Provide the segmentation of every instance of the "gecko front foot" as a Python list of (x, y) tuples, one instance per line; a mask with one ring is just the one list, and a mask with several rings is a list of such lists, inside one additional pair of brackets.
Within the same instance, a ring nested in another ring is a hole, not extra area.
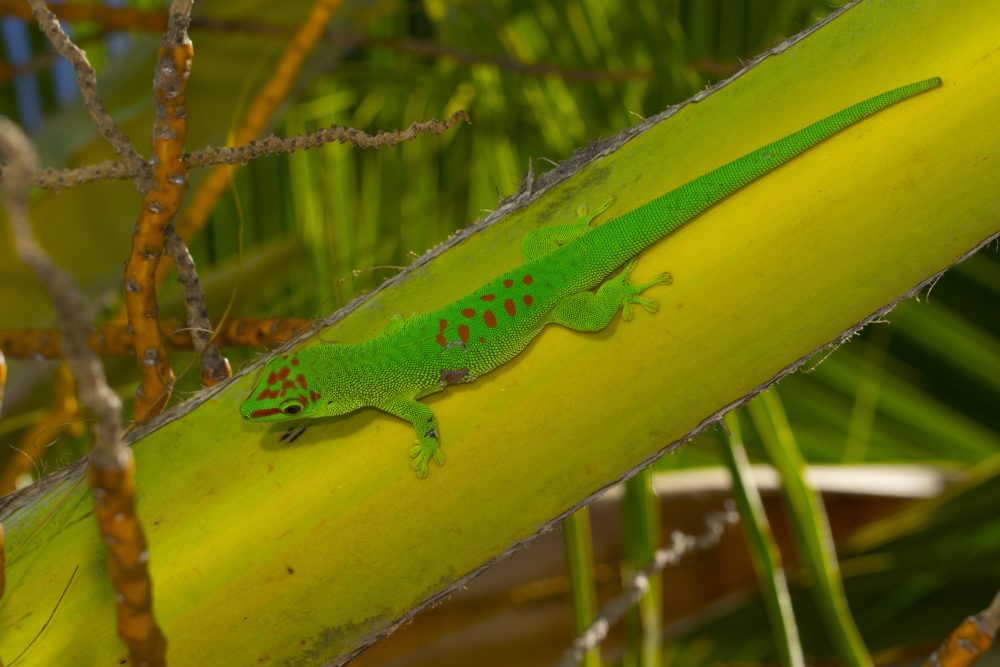
[(444, 455), (440, 448), (436, 434), (433, 430), (418, 439), (418, 443), (410, 448), (409, 453), (412, 460), (410, 465), (411, 469), (415, 471), (418, 478), (423, 479), (428, 476), (428, 467), (431, 460), (439, 466), (443, 466), (445, 461)]

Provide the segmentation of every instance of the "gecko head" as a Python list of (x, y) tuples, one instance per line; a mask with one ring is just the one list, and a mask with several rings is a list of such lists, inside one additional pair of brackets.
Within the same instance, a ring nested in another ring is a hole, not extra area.
[[(338, 376), (336, 359), (331, 350), (339, 346), (323, 346), (321, 359), (317, 353), (321, 348), (307, 348), (271, 359), (265, 367), (259, 380), (250, 394), (241, 404), (240, 411), (244, 418), (254, 421), (274, 421), (310, 418), (343, 414), (359, 406), (348, 407), (338, 401), (336, 396), (330, 395), (338, 393), (335, 380)], [(323, 371), (321, 384), (319, 370)]]

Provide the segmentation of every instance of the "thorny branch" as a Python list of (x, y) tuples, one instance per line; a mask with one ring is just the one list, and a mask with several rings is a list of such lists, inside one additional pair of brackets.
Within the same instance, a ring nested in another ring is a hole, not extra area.
[(0, 118), (0, 150), (7, 159), (10, 166), (4, 185), (6, 204), (16, 250), (26, 264), (34, 271), (49, 293), (63, 331), (62, 348), (78, 382), (82, 402), (96, 414), (98, 424), (93, 456), (101, 460), (117, 460), (121, 446), (121, 403), (116, 393), (108, 386), (100, 360), (87, 346), (87, 334), (91, 327), (87, 305), (81, 292), (71, 277), (52, 263), (36, 242), (28, 221), (27, 195), (31, 187), (30, 177), (35, 168), (37, 158), (27, 138), (17, 126), (6, 118)]
[(1000, 628), (1000, 592), (998, 592), (988, 607), (979, 613), (965, 619), (962, 623), (925, 662), (922, 667), (970, 667), (991, 647)]
[(232, 369), (228, 359), (221, 354), (213, 341), (212, 327), (209, 317), (205, 296), (198, 277), (193, 259), (185, 243), (176, 233), (171, 226), (165, 230), (166, 248), (177, 268), (179, 281), (183, 287), (183, 298), (187, 312), (187, 324), (194, 347), (201, 359), (202, 366), (201, 377), (202, 386), (206, 387), (213, 386), (232, 376)]
[(38, 25), (48, 38), (57, 52), (73, 65), (84, 105), (97, 127), (99, 132), (111, 145), (116, 154), (120, 156), (135, 180), (136, 188), (142, 193), (147, 189), (150, 169), (148, 164), (136, 150), (105, 109), (98, 94), (96, 74), (83, 51), (66, 34), (56, 16), (46, 6), (44, 0), (28, 0)]
[(131, 452), (121, 441), (121, 401), (109, 386), (99, 359), (86, 345), (90, 321), (83, 294), (72, 278), (53, 263), (36, 242), (28, 220), (28, 196), (31, 186), (31, 174), (37, 162), (33, 148), (21, 129), (5, 118), (0, 118), (0, 151), (12, 166), (3, 187), (16, 251), (46, 287), (63, 330), (65, 355), (77, 381), (82, 402), (92, 410), (97, 418), (96, 441), (90, 453), (88, 476), (95, 500), (95, 513), (100, 531), (109, 549), (109, 570), (116, 593), (119, 633), (127, 645), (133, 663), (159, 667), (165, 665), (166, 642), (152, 614), (152, 586), (148, 575), (146, 543), (134, 507), (134, 463)]
[[(229, 317), (223, 322), (211, 323), (206, 335), (216, 332), (213, 341), (220, 347), (274, 347), (288, 341), (313, 324), (313, 320), (302, 318), (279, 318)], [(11, 358), (60, 358), (62, 354), (60, 331), (52, 328), (29, 328), (25, 329), (0, 329), (0, 353), (5, 353)], [(125, 324), (106, 324), (89, 332), (88, 342), (89, 348), (103, 357), (134, 354), (133, 337)], [(193, 328), (175, 319), (161, 319), (159, 323), (162, 334), (171, 350), (187, 350), (196, 349), (192, 339)]]
[(259, 157), (279, 153), (286, 153), (318, 147), (335, 141), (342, 144), (349, 143), (363, 149), (391, 147), (425, 133), (440, 134), (455, 126), (459, 121), (471, 122), (465, 110), (458, 110), (446, 121), (433, 119), (423, 122), (413, 122), (407, 129), (369, 134), (354, 128), (334, 125), (307, 134), (284, 138), (279, 138), (272, 135), (262, 140), (249, 142), (246, 146), (211, 148), (189, 154), (186, 158), (190, 167), (199, 167), (222, 163), (229, 164), (244, 164)]
[[(342, 0), (315, 0), (307, 15), (287, 42), (270, 76), (257, 93), (241, 120), (234, 136), (233, 143), (237, 145), (248, 144), (259, 137), (298, 78), (303, 62), (312, 51), (324, 28), (340, 5)], [(232, 170), (220, 165), (209, 172), (202, 180), (197, 190), (190, 199), (183, 216), (174, 225), (179, 238), (190, 239), (203, 228), (211, 212), (231, 181)], [(167, 265), (163, 264), (158, 277), (162, 279)]]
[(649, 578), (669, 566), (678, 564), (683, 556), (689, 553), (705, 550), (716, 545), (727, 527), (740, 521), (733, 501), (728, 500), (723, 511), (713, 512), (705, 518), (706, 530), (699, 536), (686, 535), (679, 531), (673, 532), (669, 545), (656, 551), (650, 564), (642, 570), (636, 573), (621, 593), (606, 604), (597, 615), (587, 630), (578, 636), (562, 655), (556, 667), (575, 667), (586, 653), (597, 646), (607, 635), (611, 626), (622, 618), (639, 600), (649, 587)]
[(164, 232), (179, 209), (188, 184), (187, 169), (180, 159), (187, 132), (186, 86), (193, 56), (193, 48), (186, 31), (190, 18), (191, 0), (175, 0), (171, 7), (169, 25), (159, 48), (153, 85), (156, 114), (153, 125), (152, 147), (155, 160), (151, 187), (145, 194), (124, 273), (125, 305), (135, 344), (135, 355), (141, 378), (136, 393), (133, 413), (136, 421), (143, 422), (158, 414), (166, 404), (173, 388), (174, 376), (159, 329), (156, 272), (165, 249)]
[[(364, 149), (394, 146), (423, 134), (441, 134), (461, 122), (472, 123), (466, 111), (458, 110), (446, 122), (436, 119), (420, 122), (413, 122), (407, 129), (371, 134), (352, 127), (333, 125), (306, 134), (289, 137), (278, 137), (273, 135), (236, 147), (209, 147), (183, 154), (180, 159), (189, 169), (211, 167), (223, 164), (245, 164), (258, 157), (319, 147), (336, 141), (342, 144), (348, 143)], [(61, 190), (101, 180), (122, 180), (135, 177), (139, 172), (132, 170), (125, 163), (116, 161), (103, 161), (92, 165), (71, 169), (45, 169), (34, 172), (32, 184), (38, 187), (55, 190)], [(6, 178), (7, 167), (0, 169), (0, 180)]]

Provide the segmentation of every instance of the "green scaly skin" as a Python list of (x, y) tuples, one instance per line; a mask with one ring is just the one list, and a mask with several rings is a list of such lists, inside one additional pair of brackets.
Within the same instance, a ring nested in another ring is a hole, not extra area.
[[(523, 241), (523, 265), (502, 275), (455, 302), (437, 310), (405, 319), (394, 317), (377, 337), (353, 345), (325, 344), (308, 347), (269, 361), (263, 378), (241, 406), (241, 415), (255, 421), (298, 420), (342, 415), (370, 405), (413, 423), (418, 442), (410, 448), (411, 466), (420, 478), (426, 477), (430, 461), (443, 465), (436, 418), (418, 399), (457, 383), (470, 382), (516, 357), (546, 325), (555, 323), (583, 333), (605, 329), (621, 308), (624, 320), (630, 319), (633, 303), (655, 313), (658, 303), (640, 294), (650, 287), (671, 282), (666, 272), (643, 284), (631, 284), (628, 279), (639, 253), (732, 193), (849, 126), (911, 96), (942, 85), (940, 79), (933, 78), (886, 92), (843, 110), (716, 169), (602, 225), (591, 227), (592, 220), (611, 205), (612, 199), (591, 215), (583, 208), (576, 223), (536, 229)], [(624, 264), (624, 269), (613, 279), (606, 278)]]

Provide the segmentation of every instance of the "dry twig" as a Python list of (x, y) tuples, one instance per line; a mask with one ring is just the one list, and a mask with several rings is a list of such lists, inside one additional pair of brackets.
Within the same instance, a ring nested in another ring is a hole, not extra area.
[(967, 618), (929, 658), (923, 667), (969, 667), (979, 660), (991, 646), (1000, 628), (1000, 591), (985, 610)]
[(83, 99), (83, 103), (101, 134), (111, 145), (116, 154), (120, 156), (135, 179), (136, 188), (143, 193), (148, 186), (149, 166), (118, 127), (115, 122), (104, 108), (98, 93), (96, 74), (83, 51), (66, 34), (56, 16), (46, 6), (44, 0), (28, 0), (40, 29), (44, 32), (57, 52), (69, 61), (75, 69), (77, 81)]
[[(279, 137), (271, 135), (261, 140), (250, 140), (247, 144), (230, 147), (209, 147), (183, 154), (180, 159), (189, 169), (225, 165), (244, 164), (258, 157), (314, 148), (335, 142), (355, 145), (364, 149), (394, 146), (423, 134), (440, 134), (452, 128), (461, 121), (471, 123), (467, 112), (459, 110), (444, 122), (433, 118), (427, 121), (413, 122), (407, 129), (371, 134), (352, 127), (333, 125), (306, 134), (289, 137)], [(55, 190), (61, 190), (102, 180), (121, 180), (137, 176), (123, 162), (103, 161), (98, 163), (71, 169), (59, 169), (47, 168), (34, 173), (32, 184), (38, 187)], [(0, 167), (0, 181), (7, 170)]]
[(157, 667), (164, 666), (166, 642), (152, 614), (152, 586), (148, 575), (146, 543), (134, 507), (134, 463), (131, 451), (121, 440), (121, 401), (108, 385), (99, 359), (87, 346), (87, 336), (90, 326), (87, 305), (81, 291), (70, 276), (54, 265), (35, 240), (28, 219), (28, 194), (37, 160), (33, 149), (24, 133), (6, 118), (0, 118), (0, 151), (11, 166), (4, 184), (8, 212), (16, 250), (44, 285), (53, 304), (63, 332), (64, 351), (79, 387), (82, 401), (97, 417), (96, 440), (89, 457), (90, 465), (88, 476), (94, 497), (99, 530), (109, 548), (109, 570), (116, 593), (119, 634), (128, 646), (132, 663)]
[(586, 653), (597, 646), (607, 635), (610, 627), (624, 617), (628, 610), (636, 604), (649, 587), (649, 578), (669, 565), (677, 565), (685, 554), (705, 550), (717, 544), (726, 527), (739, 522), (739, 515), (732, 500), (728, 500), (723, 511), (710, 513), (705, 519), (706, 531), (700, 536), (686, 535), (678, 531), (672, 534), (670, 544), (656, 552), (651, 563), (644, 569), (635, 573), (622, 592), (606, 604), (596, 616), (588, 629), (578, 636), (563, 654), (556, 667), (575, 667)]
[(205, 387), (213, 386), (232, 376), (232, 369), (228, 359), (221, 354), (213, 341), (212, 328), (205, 299), (205, 295), (196, 271), (193, 259), (185, 243), (176, 233), (171, 226), (165, 230), (166, 238), (166, 247), (178, 270), (178, 278), (183, 288), (183, 298), (187, 312), (187, 325), (194, 348), (202, 358), (201, 384)]
[[(212, 323), (206, 335), (215, 332), (214, 341), (220, 348), (235, 347), (262, 347), (271, 348), (288, 341), (313, 324), (312, 320), (301, 318), (277, 318), (229, 317), (223, 322)], [(63, 355), (61, 347), (61, 335), (58, 329), (52, 328), (0, 329), (0, 352), (5, 352), (12, 358), (59, 358)], [(108, 324), (92, 330), (88, 337), (88, 347), (103, 357), (110, 356), (134, 355), (133, 337), (125, 324)], [(160, 330), (170, 350), (191, 350), (196, 348), (192, 340), (192, 329), (176, 319), (166, 319), (159, 322)]]
[[(311, 10), (287, 45), (278, 62), (273, 75), (265, 84), (252, 103), (235, 134), (233, 143), (237, 145), (249, 144), (261, 134), (277, 108), (286, 97), (296, 79), (304, 61), (322, 34), (333, 13), (339, 6), (342, 0), (316, 0)], [(221, 165), (216, 167), (208, 174), (192, 197), (183, 217), (176, 225), (177, 234), (183, 239), (189, 240), (203, 227), (211, 211), (230, 181), (230, 170)]]
[[(191, 3), (173, 2), (169, 27), (160, 46), (154, 78), (154, 91), (156, 114), (153, 129), (153, 152), (155, 159), (153, 185), (145, 194), (125, 269), (124, 284), (126, 309), (135, 344), (135, 354), (141, 375), (140, 384), (136, 391), (133, 415), (136, 421), (143, 422), (161, 412), (172, 391), (174, 377), (159, 330), (156, 273), (164, 252), (164, 232), (179, 209), (187, 186), (187, 170), (181, 159), (187, 127), (187, 114), (185, 90), (194, 50), (186, 33)], [(183, 7), (175, 10), (176, 5), (186, 5), (186, 13)]]

